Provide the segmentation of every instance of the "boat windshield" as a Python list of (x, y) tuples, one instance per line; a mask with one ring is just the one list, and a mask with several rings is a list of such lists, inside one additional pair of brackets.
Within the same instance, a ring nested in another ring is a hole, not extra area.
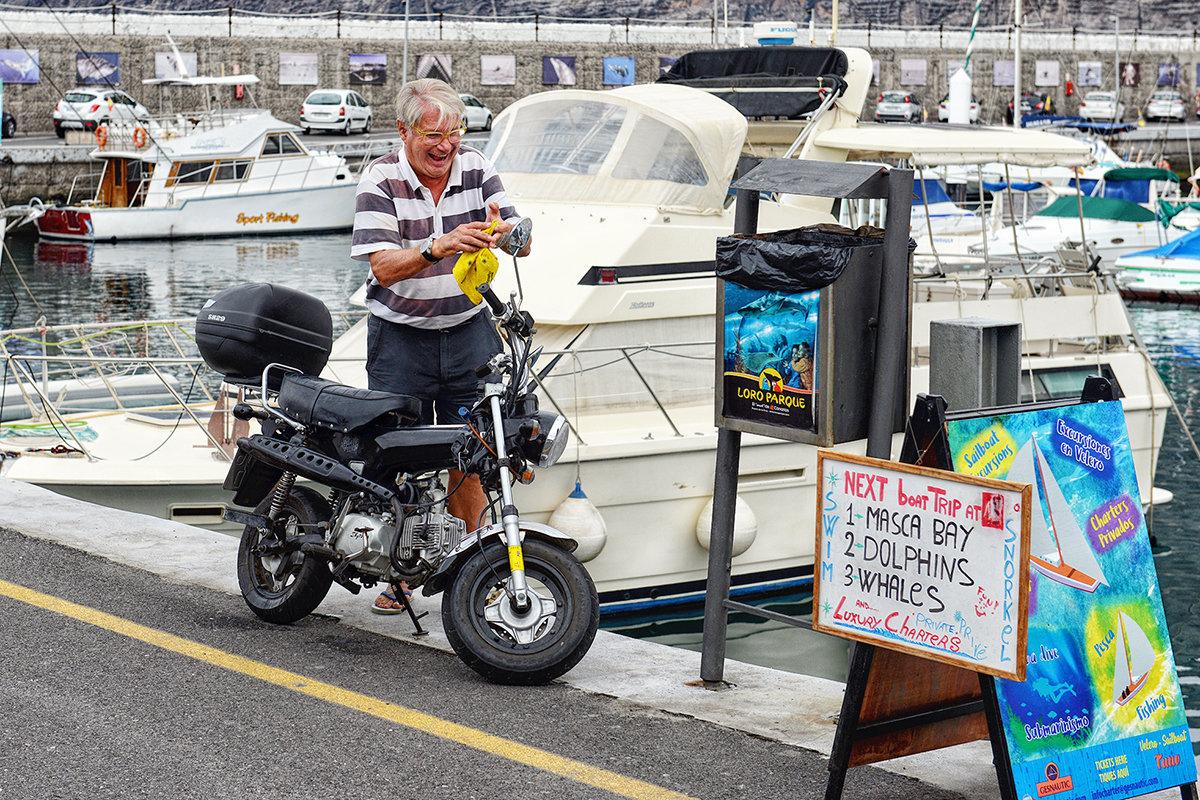
[(696, 135), (672, 123), (672, 118), (635, 106), (593, 99), (563, 98), (528, 104), (502, 116), (496, 124), (486, 152), (504, 178), (506, 187), (520, 196), (559, 201), (650, 204), (663, 207), (690, 208), (706, 214), (720, 208), (727, 189), (727, 179), (720, 180), (713, 175), (709, 161), (698, 149)]

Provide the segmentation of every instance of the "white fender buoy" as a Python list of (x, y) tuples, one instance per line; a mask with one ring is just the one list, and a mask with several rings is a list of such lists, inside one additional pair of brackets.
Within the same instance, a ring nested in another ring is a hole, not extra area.
[(588, 498), (577, 481), (574, 490), (551, 514), (548, 524), (579, 542), (574, 554), (580, 562), (586, 562), (594, 558), (602, 551), (607, 539), (606, 525), (601, 514)]
[[(735, 497), (735, 508), (734, 531), (732, 549), (732, 555), (737, 556), (748, 550), (755, 540), (758, 525), (756, 516), (752, 509), (739, 495)], [(701, 547), (708, 551), (710, 542), (713, 507), (713, 501), (711, 497), (701, 512), (696, 524), (696, 537)]]

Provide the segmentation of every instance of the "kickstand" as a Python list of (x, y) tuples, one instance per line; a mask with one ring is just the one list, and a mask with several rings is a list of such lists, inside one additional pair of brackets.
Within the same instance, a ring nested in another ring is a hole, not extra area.
[(409, 616), (414, 626), (415, 630), (413, 635), (417, 637), (427, 635), (428, 631), (424, 630), (418, 620), (429, 613), (425, 611), (418, 615), (412, 606), (408, 594), (404, 591), (397, 592), (398, 598)]

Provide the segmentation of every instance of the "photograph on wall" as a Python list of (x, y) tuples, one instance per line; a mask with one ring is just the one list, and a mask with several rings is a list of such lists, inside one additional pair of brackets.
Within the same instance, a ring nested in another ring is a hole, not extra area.
[(576, 85), (576, 58), (571, 56), (543, 56), (543, 85)]
[(1133, 62), (1121, 62), (1121, 86), (1132, 87), (1140, 85), (1140, 64)]
[(625, 86), (634, 84), (634, 58), (621, 56), (605, 56), (603, 60), (603, 73), (602, 84), (608, 86)]
[(386, 54), (349, 54), (349, 84), (354, 85), (381, 85), (386, 83), (387, 77), (387, 62), (388, 58)]
[(1180, 81), (1180, 64), (1176, 62), (1171, 63), (1160, 63), (1158, 70), (1158, 86), (1165, 86), (1174, 87), (1179, 85)]
[(0, 49), (0, 80), (7, 84), (38, 84), (40, 79), (39, 50), (9, 49)]
[(516, 85), (516, 68), (515, 55), (481, 55), (481, 85)]
[(949, 59), (947, 62), (947, 79), (956, 74), (959, 70), (964, 68), (965, 63), (965, 59)]
[(119, 54), (115, 52), (76, 52), (76, 85), (87, 85), (96, 84), (105, 85), (116, 85), (119, 81)]
[(759, 421), (799, 430), (816, 431), (817, 367), (817, 334), (819, 315), (820, 290), (796, 293), (747, 288), (732, 281), (725, 281), (725, 300), (723, 371), (724, 416)]
[(872, 84), (877, 85), (879, 84), (880, 67), (880, 59), (872, 59)]
[(902, 86), (925, 86), (927, 79), (927, 61), (923, 59), (901, 59), (900, 66), (900, 82)]
[(1101, 86), (1102, 64), (1098, 61), (1081, 61), (1078, 65), (1078, 77), (1077, 82), (1080, 87), (1097, 87)]
[(314, 53), (288, 53), (280, 52), (279, 57), (279, 85), (316, 85), (318, 81), (318, 55)]
[(1056, 86), (1060, 83), (1060, 65), (1058, 61), (1046, 60), (1038, 60), (1035, 64), (1035, 85), (1039, 87)]
[(678, 60), (678, 57), (659, 57), (659, 63), (660, 75), (665, 75)]
[(996, 685), (1017, 797), (1131, 797), (1196, 781), (1196, 763), (1137, 481), (1124, 413), (1119, 400), (953, 420), (946, 425), (955, 471), (1032, 485), (1029, 614), (1025, 682), (999, 680)]
[(993, 85), (998, 87), (1009, 86), (1013, 86), (1015, 81), (1015, 65), (1013, 60), (998, 60), (993, 63)]
[(452, 84), (452, 56), (448, 54), (425, 54), (418, 57), (416, 64), (416, 78), (433, 78)]
[(194, 52), (181, 52), (178, 59), (174, 52), (155, 52), (155, 77), (159, 79), (179, 78), (186, 76), (193, 77), (198, 74), (198, 55)]

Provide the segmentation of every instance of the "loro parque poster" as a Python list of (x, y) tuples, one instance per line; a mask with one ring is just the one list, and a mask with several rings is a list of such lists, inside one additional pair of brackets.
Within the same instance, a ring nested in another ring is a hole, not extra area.
[(1127, 798), (1196, 781), (1195, 762), (1138, 488), (1121, 403), (1104, 402), (953, 421), (947, 424), (955, 471), (1033, 485), (1026, 681), (996, 680), (1004, 730), (1018, 798)]

